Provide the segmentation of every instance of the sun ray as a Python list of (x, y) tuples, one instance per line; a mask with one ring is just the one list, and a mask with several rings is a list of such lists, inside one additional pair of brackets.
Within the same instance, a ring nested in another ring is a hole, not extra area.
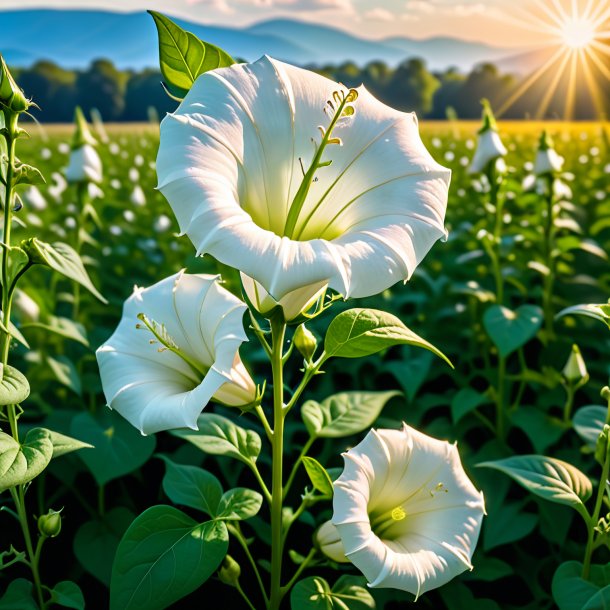
[(591, 18), (591, 14), (590, 14), (593, 7), (593, 0), (587, 0), (587, 3), (584, 10), (583, 9), (582, 16), (583, 20), (590, 20)]
[(586, 51), (591, 59), (592, 59), (602, 74), (610, 81), (610, 70), (599, 58), (596, 53), (593, 49), (587, 48)]
[(590, 45), (590, 46), (595, 48), (601, 52), (605, 54), (610, 54), (610, 46), (606, 44), (602, 43), (597, 40), (593, 40)]
[(557, 13), (562, 21), (563, 22), (567, 21), (571, 18), (570, 17), (563, 7), (559, 1), (560, 0), (552, 0), (553, 3), (556, 9)]
[[(502, 18), (504, 21), (504, 16), (509, 17), (510, 21), (523, 28), (527, 23), (526, 29), (531, 29), (537, 32), (544, 31), (553, 34), (560, 32), (561, 25), (561, 21), (555, 18), (556, 26), (545, 21), (540, 17), (524, 10), (521, 6), (515, 5), (512, 10), (521, 15), (520, 19), (514, 17), (505, 13)], [(543, 4), (544, 0), (537, 0), (539, 4), (547, 10), (549, 9)], [(548, 15), (555, 17), (552, 12)]]
[(610, 8), (607, 4), (601, 3), (597, 6), (594, 12), (589, 18), (594, 24), (596, 26), (602, 25), (606, 19), (610, 18)]
[(586, 82), (598, 116), (603, 116), (605, 113), (603, 98), (600, 90), (589, 65), (586, 54), (588, 50), (586, 48), (581, 50), (580, 57)]
[(570, 58), (570, 54), (565, 54), (554, 76), (552, 81), (538, 107), (535, 117), (538, 121), (544, 119), (547, 109), (563, 75), (563, 72)]
[(564, 49), (560, 48), (537, 70), (519, 86), (509, 98), (505, 101), (497, 112), (497, 116), (500, 116), (522, 95), (557, 61), (564, 51)]
[[(557, 24), (557, 29), (560, 30), (563, 24), (561, 16), (555, 13), (550, 9), (545, 0), (538, 0), (537, 4), (544, 12), (549, 18)], [(537, 20), (543, 23), (548, 27), (550, 25), (538, 17), (536, 17)], [(527, 12), (519, 6), (515, 6), (516, 9), (520, 9), (523, 13)]]
[(574, 111), (576, 88), (576, 70), (578, 55), (577, 53), (571, 53), (571, 60), (569, 78), (567, 88), (567, 93), (564, 114), (565, 120), (572, 120), (574, 115)]

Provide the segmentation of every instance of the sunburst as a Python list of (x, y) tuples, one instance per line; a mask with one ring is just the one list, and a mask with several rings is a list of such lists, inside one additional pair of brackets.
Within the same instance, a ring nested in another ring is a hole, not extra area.
[(606, 115), (608, 101), (604, 97), (610, 82), (610, 0), (535, 0), (529, 11), (517, 7), (518, 17), (507, 17), (516, 25), (538, 33), (545, 46), (554, 47), (548, 59), (532, 74), (517, 86), (503, 102), (497, 113), (501, 115), (543, 78), (548, 78), (548, 85), (537, 108), (536, 117), (543, 118), (562, 81), (565, 87), (564, 119), (573, 119), (577, 93), (585, 86), (600, 118)]

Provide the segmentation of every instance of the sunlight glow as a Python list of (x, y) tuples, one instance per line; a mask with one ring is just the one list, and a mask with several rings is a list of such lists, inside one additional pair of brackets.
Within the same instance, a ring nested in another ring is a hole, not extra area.
[(565, 44), (572, 49), (580, 49), (589, 45), (594, 39), (596, 34), (595, 30), (594, 23), (585, 19), (580, 18), (578, 19), (570, 19), (563, 24), (562, 33)]

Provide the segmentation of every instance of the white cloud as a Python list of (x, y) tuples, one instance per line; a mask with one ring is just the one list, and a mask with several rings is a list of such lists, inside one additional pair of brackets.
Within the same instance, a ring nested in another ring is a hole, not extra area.
[(363, 16), (366, 19), (382, 21), (386, 21), (388, 22), (393, 21), (396, 17), (394, 14), (387, 10), (382, 8), (375, 8), (364, 13)]

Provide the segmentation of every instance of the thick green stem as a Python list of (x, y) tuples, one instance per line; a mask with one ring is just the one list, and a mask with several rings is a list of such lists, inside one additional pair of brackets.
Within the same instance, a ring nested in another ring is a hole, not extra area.
[(271, 321), (272, 337), (272, 348), (271, 361), (272, 365), (274, 422), (272, 452), (272, 485), (271, 524), (271, 581), (269, 610), (279, 610), (282, 597), (281, 586), (281, 574), (283, 549), (282, 522), (283, 494), (283, 434), (284, 430), (283, 375), (283, 349), (286, 325), (283, 321), (276, 318)]
[[(85, 215), (85, 208), (86, 196), (88, 185), (86, 182), (79, 182), (76, 187), (77, 204), (78, 212), (76, 220), (75, 234), (75, 251), (80, 255), (82, 247), (82, 242), (81, 231), (84, 223)], [(78, 282), (74, 282), (73, 303), (73, 318), (76, 322), (79, 314), (81, 297), (80, 285)]]
[(563, 416), (563, 420), (565, 424), (569, 424), (571, 420), (571, 416), (576, 389), (570, 382), (565, 386), (566, 392), (566, 401), (564, 407)]
[(553, 312), (552, 301), (555, 278), (554, 244), (555, 232), (554, 197), (553, 189), (554, 185), (554, 179), (549, 177), (547, 183), (546, 212), (546, 222), (544, 228), (544, 252), (545, 262), (548, 272), (544, 277), (543, 282), (543, 310), (545, 322), (545, 329), (548, 336), (552, 337), (554, 332), (553, 326), (554, 316)]
[(600, 513), (603, 501), (605, 495), (606, 483), (608, 479), (610, 468), (610, 437), (607, 442), (605, 459), (601, 478), (599, 483), (594, 511), (588, 525), (588, 538), (583, 563), (582, 577), (587, 580), (589, 577), (592, 555), (595, 546), (594, 542), (595, 530), (594, 528), (598, 525)]
[(300, 466), (302, 462), (304, 456), (306, 456), (308, 451), (315, 440), (315, 437), (310, 437), (306, 442), (303, 447), (301, 451), (299, 456), (295, 462), (286, 484), (284, 488), (284, 497), (286, 497), (293, 483)]

